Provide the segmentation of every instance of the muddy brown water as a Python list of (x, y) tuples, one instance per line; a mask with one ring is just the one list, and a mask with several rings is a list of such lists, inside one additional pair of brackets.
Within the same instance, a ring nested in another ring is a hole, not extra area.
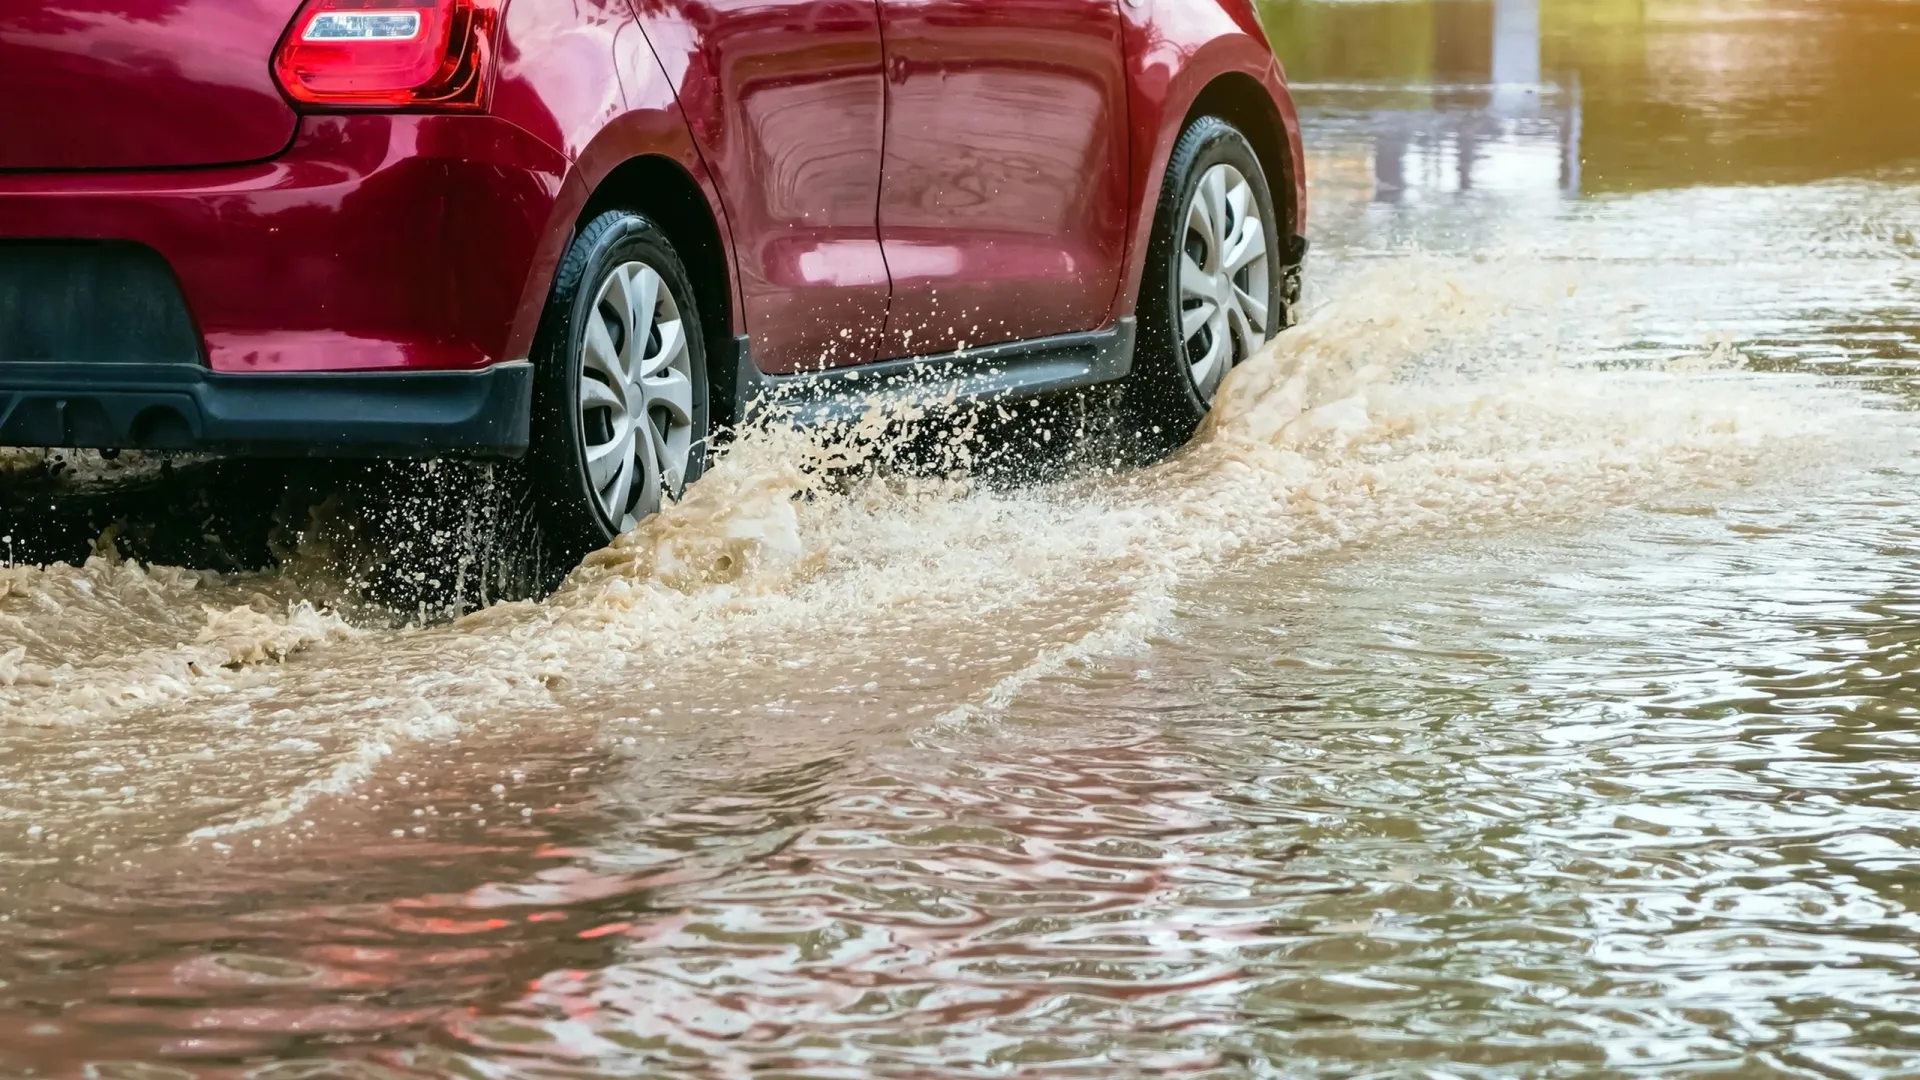
[(1200, 442), (1167, 465), (1009, 490), (898, 480), (813, 492), (791, 440), (750, 439), (683, 504), (594, 558), (553, 597), (408, 630), (341, 616), (310, 575), (232, 575), (113, 561), (0, 570), (0, 1075), (57, 1077), (586, 1076), (1920, 1076), (1920, 428), (1914, 421), (1920, 215), (1920, 14), (1901, 4), (1500, 3), (1327, 5), (1269, 9), (1305, 106), (1316, 187), (1311, 309), (1303, 325), (1237, 373)]

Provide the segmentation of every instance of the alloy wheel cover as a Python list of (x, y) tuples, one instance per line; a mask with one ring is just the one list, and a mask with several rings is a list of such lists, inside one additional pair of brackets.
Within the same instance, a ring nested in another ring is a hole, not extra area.
[(1271, 334), (1269, 242), (1255, 191), (1238, 168), (1221, 162), (1202, 173), (1184, 215), (1177, 253), (1179, 335), (1193, 385), (1204, 403), (1211, 401), (1227, 371), (1257, 350)]
[(645, 263), (634, 261), (615, 267), (603, 280), (584, 327), (576, 395), (586, 474), (603, 516), (621, 532), (660, 509), (664, 497), (677, 497), (684, 487), (694, 440), (692, 360), (682, 306), (662, 274)]

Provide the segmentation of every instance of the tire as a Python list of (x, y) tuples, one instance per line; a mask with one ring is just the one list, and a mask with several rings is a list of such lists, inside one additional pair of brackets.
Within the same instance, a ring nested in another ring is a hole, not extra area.
[[(1179, 137), (1171, 154), (1156, 213), (1137, 305), (1138, 332), (1133, 369), (1121, 390), (1129, 420), (1150, 456), (1163, 456), (1188, 442), (1202, 421), (1227, 370), (1248, 357), (1287, 323), (1283, 294), (1283, 265), (1274, 205), (1267, 179), (1249, 142), (1234, 126), (1216, 117), (1206, 116), (1195, 119)], [(1182, 266), (1190, 256), (1205, 278), (1183, 288)], [(1243, 244), (1251, 260), (1235, 271), (1222, 262)], [(1224, 230), (1214, 227), (1217, 206), (1227, 207)], [(1196, 333), (1183, 333), (1192, 320), (1198, 319)], [(1247, 231), (1257, 222), (1261, 236), (1252, 238)], [(1212, 307), (1196, 293), (1211, 292)], [(1205, 221), (1195, 218), (1196, 208), (1206, 213)]]
[[(710, 431), (705, 341), (692, 286), (682, 261), (661, 229), (645, 216), (622, 210), (604, 211), (580, 228), (561, 261), (534, 346), (536, 372), (531, 444), (527, 464), (542, 528), (556, 560), (568, 567), (677, 497), (704, 471)], [(623, 429), (630, 445), (621, 450)]]

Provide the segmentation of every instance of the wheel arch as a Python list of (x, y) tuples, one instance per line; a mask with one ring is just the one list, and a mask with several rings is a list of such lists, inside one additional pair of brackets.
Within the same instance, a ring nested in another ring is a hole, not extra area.
[(1252, 143), (1274, 197), (1281, 231), (1290, 235), (1304, 232), (1306, 212), (1304, 159), (1296, 113), (1276, 59), (1250, 10), (1226, 0), (1180, 0), (1178, 19), (1169, 17), (1165, 0), (1146, 0), (1138, 6), (1123, 5), (1123, 36), (1129, 64), (1132, 153), (1132, 220), (1128, 265), (1115, 306), (1115, 315), (1125, 315), (1136, 309), (1152, 229), (1173, 147), (1192, 119), (1211, 113), (1241, 129)]
[(678, 104), (662, 90), (646, 107), (631, 109), (609, 121), (579, 153), (558, 189), (545, 239), (531, 270), (515, 322), (514, 341), (517, 356), (530, 356), (561, 259), (582, 225), (610, 207), (622, 207), (651, 217), (666, 233), (693, 280), (707, 355), (714, 424), (732, 424), (733, 385), (738, 375), (738, 335), (745, 332), (731, 234), (721, 195), (700, 158)]
[(699, 181), (685, 165), (664, 154), (641, 154), (617, 164), (595, 185), (578, 215), (577, 226), (610, 209), (624, 209), (646, 216), (661, 228), (685, 266), (696, 294), (707, 360), (710, 421), (715, 428), (731, 427), (738, 418), (731, 416), (738, 362), (734, 344), (737, 322), (732, 261), (723, 222)]
[(1280, 112), (1265, 87), (1250, 75), (1239, 71), (1228, 71), (1217, 76), (1201, 90), (1187, 110), (1178, 128), (1183, 132), (1196, 120), (1204, 116), (1214, 116), (1233, 125), (1250, 143), (1274, 198), (1277, 221), (1292, 232), (1298, 219), (1296, 176), (1297, 164), (1294, 160)]

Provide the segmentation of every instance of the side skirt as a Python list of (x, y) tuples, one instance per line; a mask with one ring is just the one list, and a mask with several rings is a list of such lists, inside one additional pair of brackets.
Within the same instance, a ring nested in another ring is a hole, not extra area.
[(771, 411), (790, 415), (801, 424), (826, 424), (858, 418), (876, 404), (898, 403), (940, 405), (996, 400), (1018, 400), (1092, 387), (1124, 378), (1132, 368), (1136, 323), (1131, 315), (1102, 330), (1005, 343), (965, 351), (788, 375), (771, 375), (760, 371), (751, 361), (745, 337), (738, 340), (734, 416), (748, 418)]

